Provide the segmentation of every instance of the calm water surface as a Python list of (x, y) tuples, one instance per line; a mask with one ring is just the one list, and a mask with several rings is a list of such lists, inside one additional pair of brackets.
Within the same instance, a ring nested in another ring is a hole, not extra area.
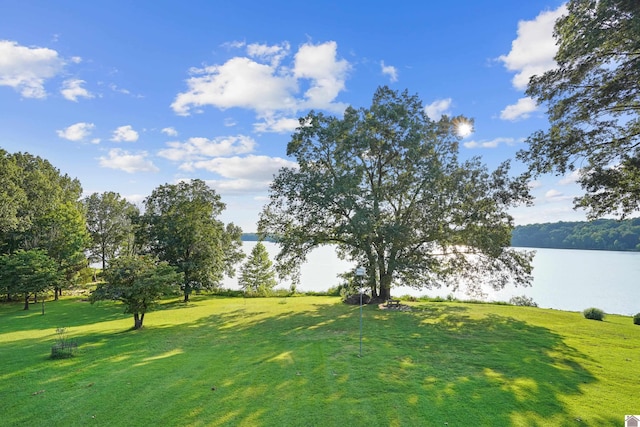
[[(535, 249), (533, 286), (526, 288), (517, 288), (510, 286), (498, 292), (488, 289), (484, 291), (488, 294), (486, 300), (507, 301), (513, 296), (525, 295), (532, 298), (540, 307), (574, 311), (580, 311), (589, 307), (597, 307), (608, 313), (631, 315), (640, 312), (640, 253), (622, 252), (549, 249)], [(321, 247), (312, 252), (302, 269), (301, 282), (298, 290), (307, 291), (323, 291), (338, 284), (337, 274), (344, 272), (352, 267), (351, 263), (338, 259), (332, 247)], [(449, 288), (416, 290), (400, 287), (392, 289), (392, 295), (424, 295), (445, 297), (450, 294), (461, 299), (468, 299), (463, 290), (453, 294)], [(264, 242), (272, 261), (279, 250), (274, 243)], [(238, 289), (237, 278), (225, 280), (223, 287)], [(257, 242), (244, 242), (243, 248), (248, 255)], [(289, 287), (287, 283), (279, 287)]]

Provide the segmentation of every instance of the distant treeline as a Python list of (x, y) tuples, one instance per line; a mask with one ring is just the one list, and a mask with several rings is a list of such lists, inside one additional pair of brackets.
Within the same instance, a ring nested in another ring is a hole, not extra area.
[(640, 251), (640, 218), (619, 221), (603, 219), (587, 222), (563, 222), (525, 225), (516, 227), (512, 234), (512, 246), (519, 247), (531, 247), (569, 249), (606, 250), (619, 251)]
[[(257, 241), (261, 240), (258, 235), (257, 233), (242, 233), (241, 240), (244, 241)], [(267, 236), (261, 241), (272, 242), (276, 242), (276, 239), (272, 237)]]

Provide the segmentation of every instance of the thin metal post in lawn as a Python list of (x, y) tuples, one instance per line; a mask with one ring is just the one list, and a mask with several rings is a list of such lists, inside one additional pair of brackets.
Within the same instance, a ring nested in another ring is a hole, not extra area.
[(362, 348), (363, 328), (363, 303), (362, 301), (363, 297), (362, 282), (362, 278), (365, 273), (365, 269), (362, 267), (357, 267), (355, 274), (359, 278), (360, 302), (360, 348), (359, 357), (362, 357)]

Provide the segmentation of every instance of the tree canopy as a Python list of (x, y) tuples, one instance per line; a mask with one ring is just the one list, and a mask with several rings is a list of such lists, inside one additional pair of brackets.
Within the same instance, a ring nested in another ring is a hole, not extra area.
[(133, 255), (134, 222), (139, 215), (139, 209), (115, 192), (105, 192), (103, 193), (94, 193), (87, 197), (83, 201), (85, 207), (87, 219), (87, 228), (90, 234), (92, 243), (89, 249), (92, 259), (100, 261), (104, 271), (108, 262), (120, 254)]
[(444, 115), (437, 123), (427, 117), (418, 97), (384, 87), (376, 91), (370, 108), (347, 108), (342, 119), (312, 112), (302, 119), (287, 148), (287, 154), (296, 158), (299, 168), (282, 168), (270, 186), (270, 200), (261, 214), (258, 230), (264, 235), (277, 236), (281, 250), (277, 257), (279, 272), (295, 278), (307, 254), (319, 245), (335, 244), (340, 255), (364, 266), (373, 296), (382, 299), (389, 298), (391, 285), (396, 282), (417, 287), (428, 287), (465, 282), (471, 291), (479, 291), (484, 281), (499, 289), (509, 282), (525, 285), (531, 282), (530, 254), (508, 249), (513, 220), (506, 211), (508, 207), (530, 200), (524, 178), (510, 178), (508, 162), (491, 172), (476, 157), (463, 162), (458, 159), (458, 125), (469, 122), (462, 117), (450, 118)]
[(5, 254), (0, 256), (0, 286), (3, 292), (10, 294), (22, 294), (24, 298), (24, 309), (29, 310), (29, 299), (30, 295), (39, 293), (49, 289), (57, 285), (62, 278), (62, 274), (58, 268), (56, 261), (47, 255), (46, 251), (39, 249), (24, 250), (20, 249), (10, 254)]
[(102, 300), (116, 300), (125, 303), (125, 313), (133, 313), (134, 321), (134, 329), (142, 329), (145, 314), (153, 309), (157, 301), (161, 296), (171, 294), (179, 290), (179, 284), (181, 280), (181, 274), (177, 273), (174, 267), (165, 262), (156, 262), (151, 256), (129, 256), (125, 255), (112, 260), (104, 273), (105, 282), (98, 285), (90, 297), (91, 304)]
[(220, 200), (220, 196), (203, 181), (197, 179), (172, 185), (168, 184), (157, 187), (145, 201), (145, 212), (141, 220), (140, 237), (146, 245), (146, 251), (176, 267), (179, 272), (183, 273), (183, 286), (185, 303), (189, 300), (189, 296), (194, 289), (211, 289), (217, 287), (225, 274), (232, 277), (235, 273), (235, 266), (244, 256), (241, 247), (241, 229), (233, 224), (225, 224), (217, 218), (225, 208), (225, 204)]
[(63, 174), (46, 160), (28, 153), (16, 153), (10, 154), (0, 149), (0, 197), (0, 253), (10, 253), (18, 249), (30, 249), (40, 247), (46, 234), (47, 220), (65, 204), (81, 212), (78, 202), (82, 192), (82, 188), (79, 181)]
[(586, 193), (575, 200), (576, 206), (587, 208), (591, 218), (612, 214), (624, 217), (640, 209), (640, 3), (636, 0), (570, 0), (567, 4), (568, 13), (556, 22), (554, 35), (558, 46), (556, 57), (557, 67), (530, 80), (527, 93), (539, 103), (547, 106), (550, 128), (545, 131), (537, 131), (528, 138), (529, 148), (519, 153), (519, 157), (528, 163), (533, 174), (553, 172), (564, 174), (573, 170), (579, 170), (579, 181)]
[(512, 245), (522, 247), (602, 250), (625, 251), (640, 251), (640, 218), (619, 221), (610, 219), (602, 219), (586, 222), (565, 222), (523, 225), (515, 228), (512, 235)]

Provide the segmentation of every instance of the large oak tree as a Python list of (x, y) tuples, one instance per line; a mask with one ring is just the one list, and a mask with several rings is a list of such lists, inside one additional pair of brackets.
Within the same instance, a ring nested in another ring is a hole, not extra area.
[(529, 148), (519, 153), (519, 157), (527, 162), (534, 174), (553, 172), (562, 174), (579, 169), (579, 181), (586, 193), (575, 200), (576, 207), (586, 207), (591, 218), (612, 214), (624, 217), (640, 210), (640, 2), (636, 0), (570, 0), (567, 4), (567, 14), (556, 22), (554, 34), (558, 47), (556, 57), (557, 67), (530, 80), (527, 93), (540, 104), (547, 105), (550, 129), (536, 132), (528, 138)]
[(508, 163), (503, 164), (491, 173), (476, 157), (466, 161), (459, 161), (457, 126), (465, 122), (464, 118), (442, 117), (437, 123), (428, 118), (419, 99), (405, 92), (399, 93), (384, 87), (376, 90), (371, 108), (347, 108), (342, 119), (313, 112), (300, 120), (300, 125), (288, 144), (287, 154), (296, 158), (299, 168), (282, 168), (270, 187), (270, 200), (262, 212), (259, 227), (261, 234), (277, 236), (281, 251), (277, 257), (279, 272), (295, 278), (307, 254), (319, 245), (335, 244), (340, 255), (366, 267), (368, 282), (375, 299), (389, 299), (392, 283), (399, 283), (420, 288), (445, 285), (456, 287), (465, 282), (470, 291), (480, 291), (483, 281), (498, 289), (510, 282), (525, 285), (531, 282), (530, 254), (509, 249), (512, 221), (507, 208), (528, 200), (528, 190), (523, 178), (510, 179)]

